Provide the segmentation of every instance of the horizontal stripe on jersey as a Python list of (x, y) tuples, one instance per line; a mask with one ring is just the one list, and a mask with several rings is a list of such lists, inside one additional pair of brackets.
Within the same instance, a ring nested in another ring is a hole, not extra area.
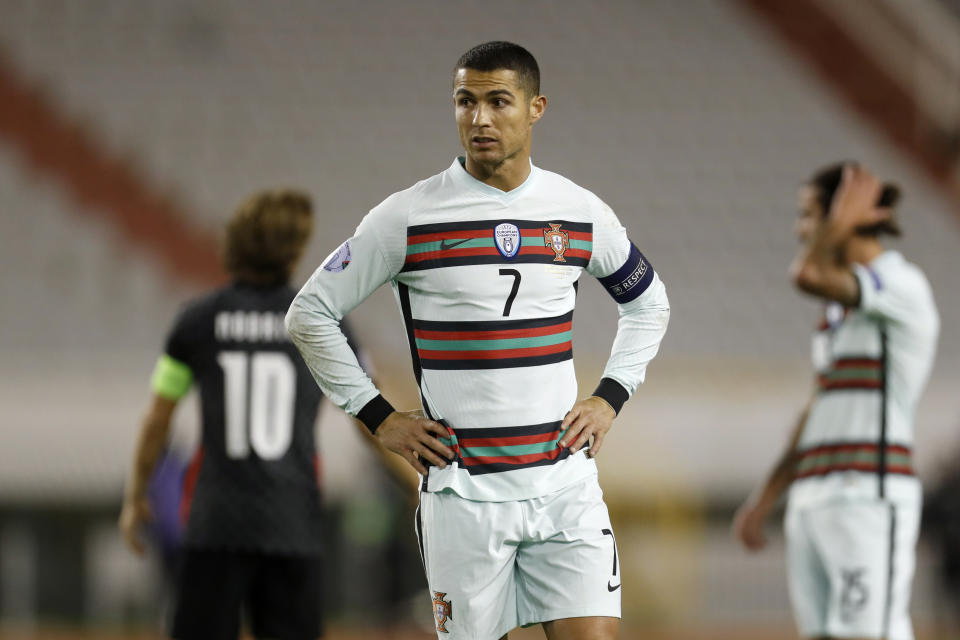
[[(443, 267), (485, 264), (528, 263), (563, 264), (573, 266), (586, 267), (592, 254), (592, 224), (562, 221), (549, 223), (536, 221), (495, 220), (417, 225), (408, 227), (406, 259), (402, 271), (413, 271)], [(517, 254), (510, 258), (504, 257), (497, 248), (494, 238), (494, 228), (501, 223), (511, 223), (519, 229), (521, 237), (521, 245)], [(559, 256), (547, 243), (545, 233), (553, 232), (553, 226), (567, 235), (569, 246)]]
[(452, 370), (507, 368), (533, 366), (564, 361), (572, 358), (572, 312), (552, 318), (494, 321), (470, 321), (450, 322), (413, 320), (414, 337), (421, 366), (425, 369)]
[(848, 357), (835, 360), (830, 370), (823, 373), (818, 377), (818, 385), (821, 391), (854, 390), (877, 390), (883, 387), (882, 364), (880, 359), (865, 357)]
[(493, 428), (463, 429), (458, 433), (448, 426), (448, 437), (439, 440), (455, 452), (455, 461), (464, 467), (470, 475), (479, 475), (554, 464), (570, 455), (569, 447), (559, 447), (558, 442), (565, 432), (560, 430), (561, 421), (542, 424)]
[[(857, 471), (875, 473), (880, 472), (880, 450), (877, 443), (854, 442), (818, 446), (801, 452), (796, 474), (797, 479), (815, 476), (820, 476), (839, 471)], [(885, 472), (904, 475), (914, 475), (911, 450), (907, 447), (898, 445), (887, 445)]]

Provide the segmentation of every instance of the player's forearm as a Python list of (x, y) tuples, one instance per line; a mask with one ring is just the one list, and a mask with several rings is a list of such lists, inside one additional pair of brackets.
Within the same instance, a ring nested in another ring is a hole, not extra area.
[(331, 311), (315, 297), (297, 295), (286, 316), (286, 326), (292, 340), (299, 350), (318, 385), (329, 400), (363, 422), (372, 433), (394, 408), (386, 401), (363, 370), (340, 327), (339, 321)]
[(841, 269), (838, 263), (839, 253), (851, 234), (852, 230), (837, 224), (832, 220), (827, 220), (817, 228), (810, 238), (800, 249), (791, 266), (791, 274), (795, 284), (800, 288), (811, 293), (818, 293), (809, 289), (819, 287), (836, 277)]
[[(644, 379), (647, 366), (657, 353), (669, 321), (670, 308), (664, 285), (657, 277), (643, 295), (628, 303), (619, 305), (620, 314), (617, 333), (601, 383), (594, 394), (606, 400), (618, 412), (624, 400), (633, 394)], [(619, 392), (614, 384), (623, 390)]]
[(798, 446), (809, 412), (809, 404), (800, 415), (792, 430), (787, 444), (765, 481), (754, 495), (754, 502), (768, 509), (772, 507), (794, 480), (799, 459)]
[(126, 496), (129, 500), (143, 497), (146, 493), (150, 479), (166, 445), (170, 426), (169, 421), (152, 413), (145, 418), (139, 435), (135, 450), (133, 464), (125, 491)]

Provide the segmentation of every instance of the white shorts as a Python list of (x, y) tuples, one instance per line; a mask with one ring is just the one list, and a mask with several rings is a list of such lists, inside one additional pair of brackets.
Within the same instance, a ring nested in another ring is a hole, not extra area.
[(891, 640), (913, 640), (913, 633), (908, 611), (911, 584), (915, 563), (915, 552), (920, 520), (920, 504), (907, 506), (877, 500), (860, 502), (842, 502), (813, 507), (788, 508), (785, 523), (787, 562), (790, 594), (799, 634), (805, 637), (828, 637), (884, 638)]
[(527, 500), (504, 502), (472, 502), (449, 492), (423, 493), (417, 515), (417, 530), (433, 605), (438, 637), (447, 640), (494, 640), (518, 626), (566, 618), (590, 616), (620, 617), (621, 577), (615, 539), (596, 475), (590, 477), (555, 493)]

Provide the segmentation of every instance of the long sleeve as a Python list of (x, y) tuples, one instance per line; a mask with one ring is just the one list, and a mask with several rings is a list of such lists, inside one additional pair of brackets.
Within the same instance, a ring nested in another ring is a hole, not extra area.
[(335, 404), (361, 420), (372, 432), (394, 409), (382, 396), (361, 367), (340, 326), (341, 319), (380, 286), (395, 277), (402, 265), (404, 235), (402, 231), (403, 220), (395, 194), (365, 217), (352, 237), (341, 245), (314, 273), (295, 298), (286, 316), (286, 327), (323, 393)]
[(618, 330), (601, 381), (594, 394), (606, 400), (617, 412), (644, 380), (647, 366), (657, 353), (669, 321), (670, 309), (665, 287), (647, 259), (627, 237), (626, 232), (610, 209), (598, 199), (594, 227), (594, 251), (587, 270), (596, 277), (617, 303), (619, 310)]

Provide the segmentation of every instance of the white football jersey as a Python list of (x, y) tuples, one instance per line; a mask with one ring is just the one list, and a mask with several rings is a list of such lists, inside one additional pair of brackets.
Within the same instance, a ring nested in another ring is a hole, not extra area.
[(365, 217), (355, 232), (313, 275), (290, 307), (287, 326), (322, 389), (330, 399), (374, 429), (392, 409), (359, 367), (338, 329), (338, 320), (382, 284), (390, 281), (403, 316), (425, 414), (448, 428), (444, 442), (456, 452), (456, 460), (444, 470), (431, 466), (421, 488), (428, 491), (451, 490), (467, 499), (491, 501), (518, 500), (545, 495), (596, 473), (596, 465), (582, 451), (572, 455), (559, 445), (561, 420), (578, 399), (571, 340), (577, 280), (584, 269), (599, 279), (620, 306), (619, 332), (597, 393), (618, 409), (643, 380), (646, 366), (656, 353), (668, 321), (669, 309), (664, 287), (651, 266), (631, 242), (611, 209), (593, 194), (558, 175), (533, 166), (525, 183), (506, 193), (471, 177), (458, 158), (447, 170), (388, 198)]
[(940, 320), (928, 281), (919, 267), (907, 262), (899, 252), (890, 250), (877, 257), (868, 265), (854, 265), (854, 273), (861, 287), (860, 307), (848, 310), (837, 304), (828, 305), (822, 324), (813, 341), (813, 362), (818, 375), (818, 390), (798, 445), (799, 457), (797, 477), (790, 491), (791, 503), (806, 505), (839, 497), (873, 497), (896, 500), (918, 501), (920, 492), (912, 464), (914, 412), (933, 365)]

